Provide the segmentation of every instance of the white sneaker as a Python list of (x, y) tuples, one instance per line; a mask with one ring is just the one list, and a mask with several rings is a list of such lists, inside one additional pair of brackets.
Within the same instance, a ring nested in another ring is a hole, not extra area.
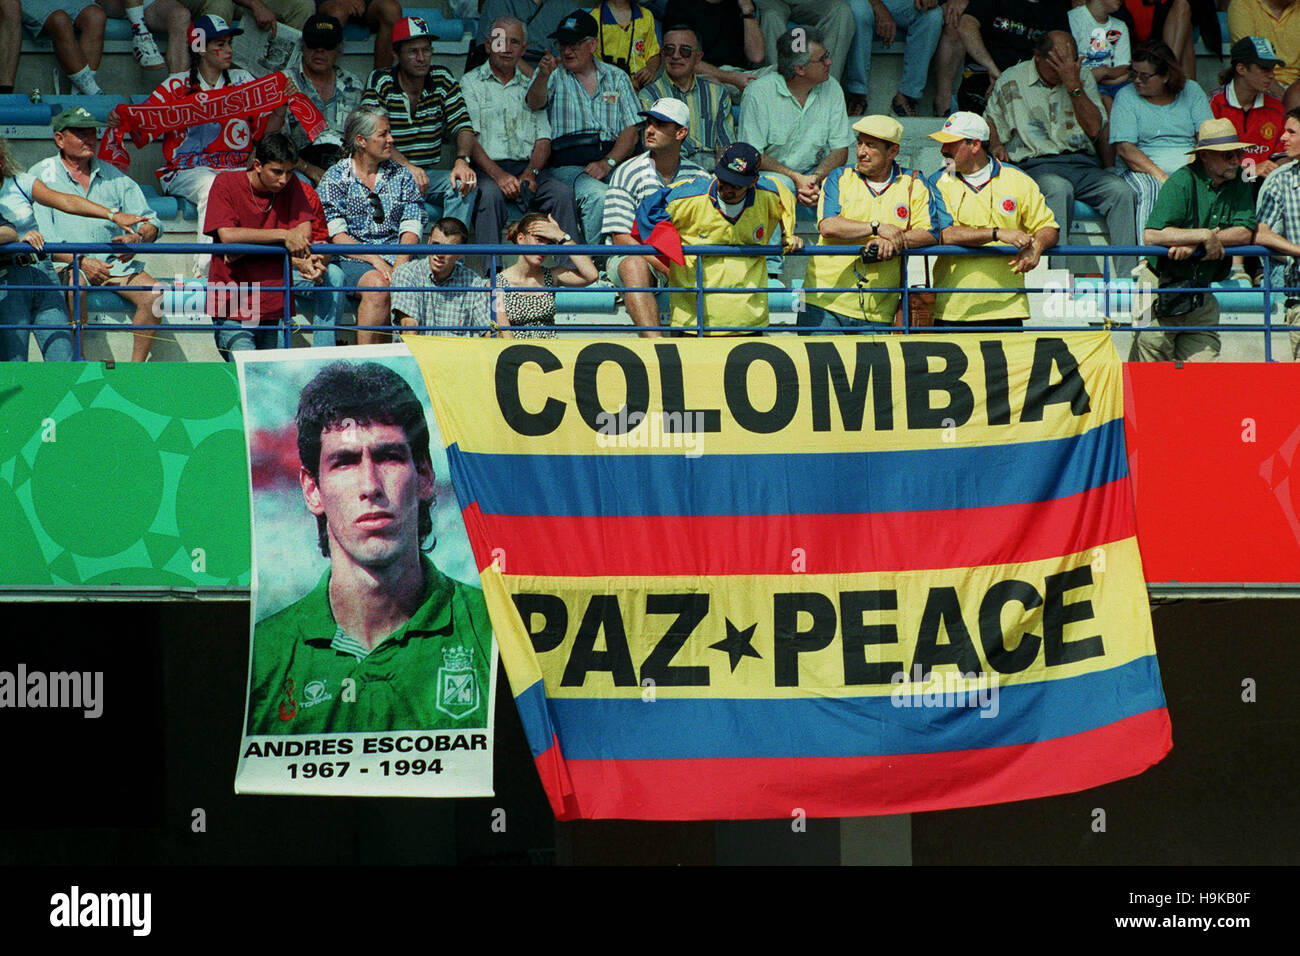
[(154, 69), (163, 67), (166, 63), (151, 34), (147, 33), (133, 33), (133, 54), (140, 67), (146, 69)]

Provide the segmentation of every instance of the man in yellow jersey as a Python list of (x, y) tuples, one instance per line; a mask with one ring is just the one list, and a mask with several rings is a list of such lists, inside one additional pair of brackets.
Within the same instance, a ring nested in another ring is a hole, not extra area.
[(798, 314), (799, 327), (832, 330), (891, 326), (901, 295), (896, 290), (901, 282), (899, 251), (934, 244), (942, 228), (951, 224), (935, 191), (917, 171), (904, 172), (896, 162), (903, 131), (900, 122), (883, 114), (864, 117), (852, 126), (857, 135), (856, 165), (846, 165), (832, 172), (825, 180), (819, 206), (819, 246), (840, 245), (855, 247), (854, 257), (811, 256), (803, 288), (848, 288), (841, 292), (807, 292), (804, 310)]
[[(949, 117), (940, 131), (929, 135), (941, 143), (946, 165), (930, 177), (953, 223), (941, 229), (941, 244), (974, 247), (1011, 245), (1019, 251), (1009, 260), (1001, 257), (941, 256), (936, 259), (933, 281), (936, 288), (935, 326), (983, 326), (1022, 327), (1029, 314), (1026, 294), (1023, 276), (1037, 265), (1043, 252), (1057, 243), (1060, 229), (1036, 183), (1024, 172), (991, 158), (988, 152), (989, 127), (983, 118), (971, 112), (958, 112)], [(941, 291), (946, 288), (981, 290), (1003, 288), (1009, 291)]]
[[(796, 201), (785, 186), (759, 173), (760, 153), (753, 145), (737, 142), (728, 147), (717, 162), (712, 177), (695, 179), (659, 190), (639, 203), (633, 235), (658, 249), (669, 261), (668, 286), (688, 290), (671, 294), (671, 324), (689, 334), (698, 327), (695, 256), (683, 257), (681, 245), (717, 245), (762, 246), (779, 226), (785, 253), (802, 249), (802, 240), (794, 234)], [(768, 325), (767, 267), (764, 255), (703, 256), (704, 288), (749, 288), (754, 292), (708, 293), (703, 296), (703, 324), (707, 327), (726, 327), (719, 334), (753, 334), (745, 330)]]

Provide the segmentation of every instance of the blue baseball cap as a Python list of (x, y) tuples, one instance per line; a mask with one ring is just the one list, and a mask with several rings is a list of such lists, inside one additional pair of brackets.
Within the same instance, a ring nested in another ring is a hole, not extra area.
[(713, 171), (714, 175), (720, 180), (736, 186), (750, 186), (758, 179), (761, 152), (748, 143), (736, 142), (728, 146), (719, 159)]

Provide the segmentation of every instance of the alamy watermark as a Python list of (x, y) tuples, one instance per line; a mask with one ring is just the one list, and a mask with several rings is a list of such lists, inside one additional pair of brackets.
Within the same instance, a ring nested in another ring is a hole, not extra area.
[(985, 672), (957, 674), (951, 672), (941, 675), (932, 670), (927, 678), (922, 665), (915, 663), (910, 683), (906, 671), (896, 671), (890, 680), (894, 687), (890, 695), (892, 707), (901, 708), (964, 708), (979, 709), (981, 718), (996, 718), (1000, 710), (998, 674)]
[(596, 416), (597, 433), (596, 440), (598, 446), (604, 448), (668, 448), (682, 450), (687, 458), (700, 457), (703, 451), (704, 413), (700, 411), (644, 412), (629, 412), (625, 405), (615, 413), (601, 411)]
[(24, 663), (19, 663), (15, 671), (0, 671), (0, 708), (64, 709), (83, 710), (83, 718), (94, 719), (100, 717), (103, 711), (103, 672), (60, 672), (29, 671)]

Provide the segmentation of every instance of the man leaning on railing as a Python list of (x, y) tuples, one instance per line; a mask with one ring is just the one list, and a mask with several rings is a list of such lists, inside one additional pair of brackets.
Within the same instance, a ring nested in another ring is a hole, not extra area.
[(1257, 243), (1289, 256), (1283, 274), (1283, 283), (1285, 287), (1286, 321), (1291, 328), (1290, 341), (1293, 358), (1300, 361), (1300, 106), (1287, 111), (1281, 138), (1282, 149), (1290, 162), (1278, 168), (1266, 178), (1259, 194), (1257, 210), (1258, 220)]
[[(1222, 349), (1218, 333), (1213, 330), (1219, 319), (1219, 304), (1207, 286), (1228, 276), (1231, 266), (1223, 247), (1249, 244), (1253, 239), (1256, 221), (1252, 187), (1238, 177), (1240, 161), (1248, 144), (1240, 142), (1230, 119), (1211, 119), (1200, 124), (1192, 162), (1170, 174), (1160, 190), (1143, 234), (1144, 245), (1168, 245), (1168, 257), (1147, 259), (1159, 279), (1159, 288), (1153, 312), (1155, 326), (1195, 327), (1183, 331), (1134, 333), (1129, 361), (1214, 361)], [(1204, 258), (1192, 258), (1203, 249)]]

